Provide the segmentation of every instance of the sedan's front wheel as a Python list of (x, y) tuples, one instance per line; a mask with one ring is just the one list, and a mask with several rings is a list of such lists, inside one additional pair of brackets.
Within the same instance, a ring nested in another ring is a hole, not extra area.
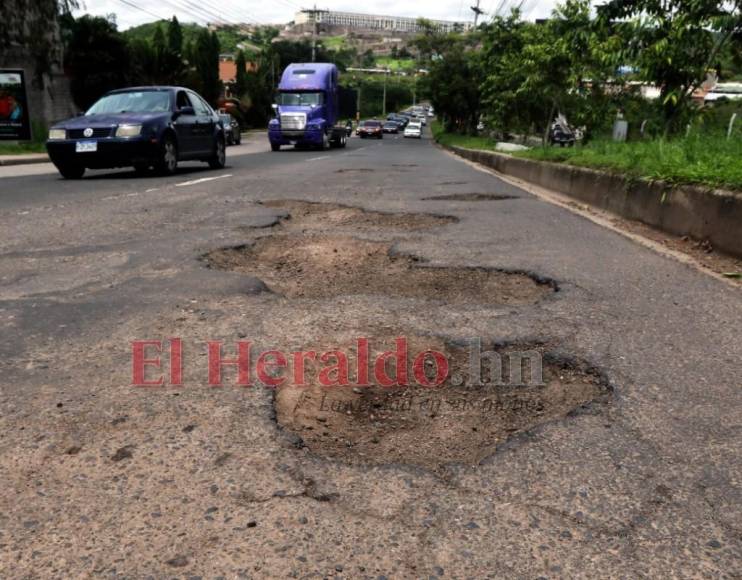
[(57, 168), (61, 175), (66, 179), (78, 179), (82, 178), (85, 172), (85, 167), (80, 165), (74, 164), (64, 164), (62, 165), (57, 165)]
[(156, 168), (158, 172), (164, 175), (173, 175), (177, 170), (178, 159), (177, 146), (172, 136), (166, 136), (163, 140), (161, 147), (160, 156), (156, 165)]
[(218, 138), (216, 141), (214, 155), (209, 161), (209, 166), (213, 169), (220, 169), (224, 167), (226, 163), (226, 158), (225, 143), (223, 139)]

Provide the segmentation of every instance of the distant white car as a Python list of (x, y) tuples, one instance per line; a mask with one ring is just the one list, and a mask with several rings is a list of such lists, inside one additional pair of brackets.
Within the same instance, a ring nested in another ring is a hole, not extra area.
[(724, 99), (731, 100), (738, 100), (742, 99), (742, 83), (717, 83), (715, 87), (705, 95), (704, 100), (705, 103), (713, 102)]
[(416, 138), (420, 139), (422, 136), (422, 124), (415, 122), (410, 122), (405, 129), (403, 134), (405, 138)]

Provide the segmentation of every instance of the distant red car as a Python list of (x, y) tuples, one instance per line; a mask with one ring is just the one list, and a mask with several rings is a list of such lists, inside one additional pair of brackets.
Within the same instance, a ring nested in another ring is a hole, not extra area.
[(364, 121), (360, 123), (357, 130), (357, 134), (362, 138), (370, 137), (374, 137), (379, 139), (383, 139), (383, 126), (381, 122), (374, 120)]

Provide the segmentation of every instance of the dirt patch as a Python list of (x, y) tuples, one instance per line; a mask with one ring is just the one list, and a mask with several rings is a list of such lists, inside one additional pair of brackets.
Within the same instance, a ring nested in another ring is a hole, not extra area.
[[(407, 386), (382, 387), (377, 384), (368, 387), (311, 385), (307, 387), (285, 387), (278, 390), (274, 399), (277, 423), (301, 438), (302, 443), (319, 456), (355, 464), (407, 464), (436, 471), (451, 463), (475, 465), (496, 451), (496, 447), (516, 435), (530, 431), (546, 423), (562, 419), (594, 402), (608, 400), (608, 385), (598, 372), (584, 364), (557, 358), (547, 352), (545, 346), (532, 344), (490, 348), (502, 358), (502, 374), (505, 384), (492, 384), (489, 366), (483, 366), (481, 386), (470, 385), (468, 350), (450, 348), (419, 337), (409, 345), (410, 359), (418, 353), (431, 349), (443, 353), (451, 365), (447, 379), (438, 387)], [(511, 381), (510, 362), (517, 360), (518, 354), (531, 353), (524, 361), (521, 381), (517, 384)], [(436, 368), (425, 365), (426, 376), (432, 380)], [(408, 374), (413, 384), (411, 363)], [(375, 379), (372, 363), (371, 382)], [(377, 352), (371, 354), (372, 362)]]
[(461, 193), (459, 194), (449, 194), (422, 198), (423, 200), (440, 201), (446, 200), (455, 201), (475, 202), (490, 201), (496, 201), (514, 199), (520, 199), (516, 196), (503, 194), (481, 193)]
[(655, 229), (639, 222), (617, 218), (613, 220), (617, 226), (661, 244), (674, 251), (683, 253), (693, 258), (700, 267), (725, 276), (730, 281), (742, 286), (742, 259), (722, 253), (714, 249), (711, 243), (707, 240), (696, 240), (686, 236), (678, 236)]
[(203, 257), (209, 267), (246, 273), (261, 279), (275, 292), (294, 298), (327, 298), (341, 295), (364, 294), (417, 298), (455, 303), (531, 304), (537, 302), (557, 289), (555, 283), (527, 273), (468, 267), (435, 267), (426, 265), (416, 256), (394, 254), (389, 243), (363, 240), (347, 236), (302, 235), (259, 237), (253, 244), (215, 250)]
[(327, 230), (331, 228), (351, 228), (355, 230), (386, 229), (397, 229), (405, 231), (430, 229), (458, 222), (458, 218), (451, 216), (415, 213), (386, 213), (332, 203), (310, 202), (298, 200), (273, 200), (262, 202), (262, 205), (275, 209), (285, 210), (286, 214), (280, 220), (277, 225), (284, 231)]

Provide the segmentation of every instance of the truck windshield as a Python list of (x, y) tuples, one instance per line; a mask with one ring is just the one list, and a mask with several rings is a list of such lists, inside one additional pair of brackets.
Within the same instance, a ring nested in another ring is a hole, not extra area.
[(277, 101), (279, 105), (291, 105), (295, 106), (306, 105), (320, 105), (324, 103), (324, 94), (321, 92), (282, 92), (284, 93), (279, 93)]

